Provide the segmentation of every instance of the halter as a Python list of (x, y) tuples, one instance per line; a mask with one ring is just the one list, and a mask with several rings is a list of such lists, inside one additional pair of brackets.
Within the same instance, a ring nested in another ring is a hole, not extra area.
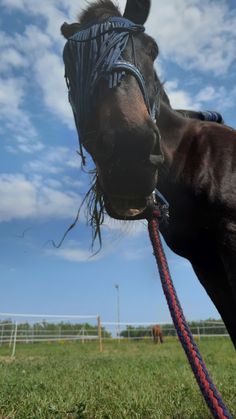
[[(65, 76), (69, 94), (69, 101), (73, 111), (75, 122), (79, 137), (82, 162), (84, 164), (84, 157), (81, 142), (82, 144), (86, 125), (93, 109), (92, 99), (94, 96), (98, 82), (102, 79), (106, 80), (110, 89), (114, 88), (119, 86), (123, 78), (127, 74), (131, 74), (137, 81), (150, 116), (154, 121), (157, 109), (155, 101), (151, 106), (145, 81), (139, 69), (137, 68), (133, 38), (133, 34), (144, 32), (145, 28), (142, 25), (136, 24), (127, 19), (120, 17), (112, 17), (103, 22), (95, 23), (85, 26), (79, 31), (69, 38), (64, 48), (63, 57), (65, 65)], [(131, 38), (134, 61), (133, 63), (127, 61), (122, 58), (122, 53), (126, 46), (129, 39)]]

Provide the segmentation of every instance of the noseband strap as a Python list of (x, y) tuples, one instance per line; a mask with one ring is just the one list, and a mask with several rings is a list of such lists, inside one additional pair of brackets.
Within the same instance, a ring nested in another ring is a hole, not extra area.
[(150, 104), (148, 92), (144, 78), (136, 65), (134, 44), (132, 41), (132, 46), (134, 59), (134, 63), (128, 61), (123, 59), (122, 54), (126, 46), (129, 39), (136, 33), (144, 32), (144, 27), (121, 17), (112, 17), (103, 22), (94, 23), (82, 28), (69, 39), (66, 44), (64, 50), (63, 55), (65, 66), (65, 75), (69, 92), (69, 100), (73, 110), (76, 125), (80, 140), (83, 141), (83, 137), (87, 123), (93, 109), (93, 105), (92, 101), (99, 81), (103, 79), (107, 81), (110, 89), (119, 86), (124, 76), (127, 74), (134, 76), (137, 81), (141, 91), (149, 114), (152, 119), (155, 119), (156, 109), (155, 100), (152, 108)]
[(116, 61), (113, 65), (113, 71), (122, 70), (126, 73), (134, 76), (138, 83), (144, 99), (148, 112), (152, 119), (155, 120), (156, 116), (156, 105), (155, 101), (152, 107), (151, 107), (145, 81), (144, 78), (138, 68), (133, 64), (129, 62), (123, 60), (121, 61)]

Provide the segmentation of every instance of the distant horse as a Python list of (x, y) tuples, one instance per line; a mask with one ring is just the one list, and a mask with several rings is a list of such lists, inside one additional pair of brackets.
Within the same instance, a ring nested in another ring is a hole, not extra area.
[(68, 41), (64, 50), (65, 69), (70, 99), (80, 140), (81, 153), (84, 162), (83, 147), (88, 151), (95, 163), (97, 174), (94, 213), (92, 210), (92, 219), (98, 228), (103, 219), (104, 212), (117, 219), (133, 220), (145, 217), (147, 208), (153, 200), (153, 191), (157, 188), (169, 203), (169, 223), (161, 223), (160, 228), (166, 242), (172, 250), (190, 261), (196, 274), (221, 315), (233, 342), (236, 347), (236, 131), (223, 125), (186, 117), (185, 112), (177, 112), (172, 109), (165, 91), (156, 74), (153, 63), (158, 54), (158, 47), (155, 41), (145, 33), (143, 25), (149, 13), (150, 0), (128, 0), (123, 17), (115, 5), (109, 0), (100, 0), (92, 3), (81, 15), (78, 23), (63, 25), (61, 29)]
[(158, 343), (159, 340), (160, 342), (161, 343), (165, 342), (163, 341), (163, 337), (161, 329), (162, 328), (158, 325), (154, 325), (152, 328), (152, 334), (154, 342), (154, 343)]

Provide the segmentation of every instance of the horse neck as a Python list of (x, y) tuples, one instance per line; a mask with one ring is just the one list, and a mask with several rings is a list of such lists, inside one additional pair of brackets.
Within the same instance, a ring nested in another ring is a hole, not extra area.
[[(191, 121), (178, 113), (172, 109), (166, 104), (163, 102), (161, 102), (159, 115), (157, 121), (157, 125), (160, 132), (161, 138), (161, 145), (164, 156), (164, 161), (165, 169), (171, 169), (174, 159), (176, 163), (176, 152), (180, 147), (183, 140), (184, 142), (184, 134)], [(181, 155), (179, 157), (181, 160)]]

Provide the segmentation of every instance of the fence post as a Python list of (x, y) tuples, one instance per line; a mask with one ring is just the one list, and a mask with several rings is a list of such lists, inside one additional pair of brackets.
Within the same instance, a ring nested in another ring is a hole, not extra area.
[(201, 338), (200, 333), (200, 329), (201, 328), (197, 327), (198, 334), (199, 342)]
[(61, 333), (62, 335), (61, 331), (61, 327), (60, 325), (58, 330), (59, 338), (61, 341)]
[(13, 344), (13, 348), (12, 352), (11, 357), (14, 357), (15, 355), (16, 346), (17, 332), (17, 322), (15, 325), (14, 340)]
[(98, 328), (98, 332), (99, 344), (100, 352), (103, 352), (102, 337), (101, 319), (100, 316), (97, 316)]
[(14, 331), (13, 325), (12, 323), (11, 335), (10, 333), (9, 344), (9, 348), (11, 348), (13, 339)]
[(2, 346), (3, 342), (3, 338), (4, 328), (4, 324), (2, 324), (1, 337), (1, 342), (0, 346)]

